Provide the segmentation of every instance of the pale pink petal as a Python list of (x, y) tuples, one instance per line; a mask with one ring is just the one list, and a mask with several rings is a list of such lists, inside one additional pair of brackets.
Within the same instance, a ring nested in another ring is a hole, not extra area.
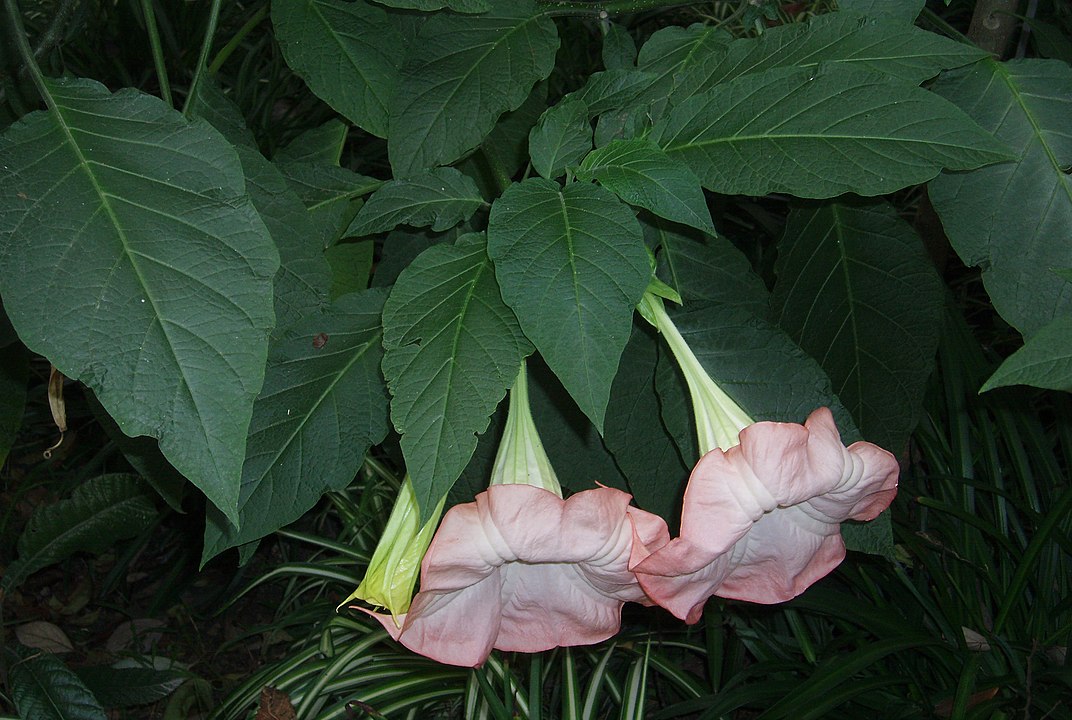
[(839, 564), (846, 554), (840, 535), (840, 523), (848, 519), (871, 519), (889, 505), (895, 495), (898, 469), (893, 455), (867, 442), (844, 448), (829, 409), (821, 408), (813, 412), (804, 425), (764, 422), (749, 426), (740, 432), (740, 444), (726, 452), (715, 449), (696, 464), (685, 493), (680, 537), (633, 566), (642, 585), (652, 599), (689, 623), (697, 620), (704, 601), (712, 594), (761, 603), (781, 602), (796, 596)]

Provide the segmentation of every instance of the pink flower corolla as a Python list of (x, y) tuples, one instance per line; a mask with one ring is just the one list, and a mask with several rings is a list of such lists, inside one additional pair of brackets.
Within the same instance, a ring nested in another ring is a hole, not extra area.
[(890, 453), (867, 441), (844, 447), (829, 408), (818, 408), (803, 424), (753, 421), (708, 376), (664, 311), (661, 301), (649, 293), (642, 302), (642, 314), (662, 332), (687, 378), (692, 398), (703, 456), (694, 468), (684, 495), (680, 536), (645, 556), (638, 555), (632, 565), (644, 590), (655, 602), (691, 624), (699, 619), (705, 601), (712, 595), (760, 603), (776, 603), (790, 599), (833, 570), (846, 556), (839, 524), (846, 520), (871, 520), (889, 505), (897, 491), (898, 464)]
[(626, 601), (650, 603), (630, 568), (631, 561), (670, 540), (666, 524), (657, 516), (630, 506), (630, 494), (604, 486), (563, 498), (529, 413), (524, 367), (511, 393), (509, 417), (489, 489), (477, 495), (474, 502), (456, 505), (446, 513), (421, 566), (420, 589), (398, 627), (387, 615), (374, 615), (392, 637), (411, 650), (446, 664), (475, 667), (485, 661), (492, 649), (529, 652), (599, 642), (619, 631), (621, 608)]

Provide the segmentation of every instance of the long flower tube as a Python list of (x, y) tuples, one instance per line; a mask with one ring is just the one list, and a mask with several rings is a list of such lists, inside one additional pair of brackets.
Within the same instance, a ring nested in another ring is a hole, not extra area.
[(359, 600), (373, 606), (387, 609), (393, 622), (398, 626), (410, 607), (421, 563), (443, 511), (446, 496), (441, 499), (426, 522), (420, 525), (420, 514), (411, 480), (407, 474), (403, 482), (384, 531), (371, 559), (365, 575), (358, 587), (340, 606)]
[(663, 308), (661, 299), (649, 291), (640, 304), (641, 315), (662, 332), (688, 382), (703, 454), (692, 471), (684, 496), (680, 536), (647, 555), (639, 554), (632, 566), (644, 590), (657, 603), (691, 624), (699, 620), (705, 601), (712, 595), (761, 603), (778, 603), (792, 598), (835, 568), (846, 555), (839, 524), (846, 520), (871, 520), (889, 505), (896, 493), (899, 468), (892, 454), (870, 443), (860, 442), (844, 447), (829, 408), (817, 408), (804, 423), (754, 422), (707, 374)]
[(468, 667), (482, 664), (492, 650), (535, 652), (557, 647), (596, 643), (614, 635), (620, 628), (620, 612), (625, 601), (650, 603), (628, 566), (637, 553), (670, 541), (664, 520), (629, 505), (630, 495), (607, 486), (584, 491), (564, 499), (528, 410), (525, 370), (523, 366), (511, 394), (509, 417), (488, 490), (477, 495), (474, 502), (456, 505), (446, 513), (421, 566), (421, 587), (400, 627), (387, 616), (374, 614), (389, 634), (409, 649), (444, 663)]

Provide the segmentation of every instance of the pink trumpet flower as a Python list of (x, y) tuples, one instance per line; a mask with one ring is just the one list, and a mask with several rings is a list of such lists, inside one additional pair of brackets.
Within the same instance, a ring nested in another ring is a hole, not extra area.
[(610, 637), (619, 630), (621, 609), (626, 600), (650, 604), (629, 567), (634, 559), (669, 541), (667, 526), (660, 517), (629, 506), (631, 496), (607, 486), (585, 491), (564, 499), (535, 429), (528, 407), (524, 366), (511, 393), (509, 417), (490, 486), (470, 503), (460, 504), (448, 510), (421, 565), (421, 587), (399, 627), (388, 615), (373, 614), (393, 637), (409, 649), (443, 663), (462, 666), (479, 666), (493, 650), (536, 652), (556, 647), (592, 644)]
[(872, 520), (894, 500), (899, 470), (893, 455), (871, 443), (860, 442), (844, 447), (829, 408), (818, 408), (803, 424), (753, 421), (708, 376), (672, 323), (660, 300), (649, 293), (642, 302), (642, 314), (664, 334), (687, 378), (694, 405), (703, 456), (695, 466), (685, 492), (680, 536), (645, 556), (638, 555), (632, 566), (649, 598), (690, 624), (699, 620), (705, 601), (712, 595), (760, 603), (776, 603), (790, 599), (833, 570), (846, 556), (839, 524), (846, 520)]

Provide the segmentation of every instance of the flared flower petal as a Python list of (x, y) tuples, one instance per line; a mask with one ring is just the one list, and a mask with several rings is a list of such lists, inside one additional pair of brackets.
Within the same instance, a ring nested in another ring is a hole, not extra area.
[(834, 569), (846, 555), (839, 524), (846, 520), (871, 520), (889, 505), (897, 492), (898, 465), (892, 454), (866, 441), (844, 447), (829, 408), (818, 408), (803, 424), (759, 422), (740, 431), (740, 444), (725, 451), (715, 449), (703, 456), (694, 469), (685, 492), (680, 536), (647, 555), (634, 557), (633, 567), (644, 590), (657, 603), (691, 624), (699, 619), (704, 603), (712, 595), (761, 603), (776, 603), (791, 599)]
[(629, 505), (629, 494), (603, 487), (578, 493), (565, 500), (548, 490), (523, 484), (492, 485), (471, 503), (454, 506), (447, 513), (425, 557), (421, 572), (421, 587), (399, 629), (386, 616), (378, 618), (394, 638), (413, 651), (450, 665), (473, 666), (481, 665), (493, 648), (509, 651), (536, 652), (560, 646), (592, 644), (610, 637), (619, 630), (621, 608), (625, 601), (649, 602), (629, 567), (635, 534), (657, 548), (670, 540), (663, 519)]

